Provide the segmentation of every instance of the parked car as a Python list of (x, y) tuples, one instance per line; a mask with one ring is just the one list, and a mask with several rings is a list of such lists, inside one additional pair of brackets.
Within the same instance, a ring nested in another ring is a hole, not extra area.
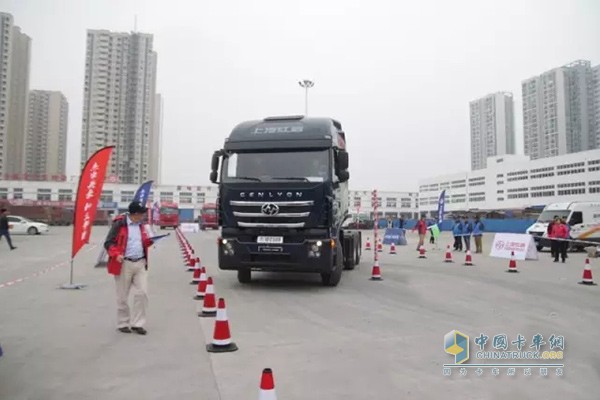
[(12, 235), (23, 234), (35, 235), (49, 232), (49, 227), (47, 224), (30, 220), (27, 218), (19, 216), (10, 215), (7, 217), (10, 228), (10, 232)]

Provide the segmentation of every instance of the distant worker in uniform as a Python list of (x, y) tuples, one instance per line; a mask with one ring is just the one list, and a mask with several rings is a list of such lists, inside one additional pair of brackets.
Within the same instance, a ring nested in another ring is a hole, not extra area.
[(470, 251), (470, 241), (473, 228), (471, 223), (468, 218), (465, 215), (463, 225), (463, 236), (465, 244), (465, 252)]
[(424, 215), (423, 215), (420, 220), (418, 220), (412, 231), (416, 230), (419, 236), (419, 242), (417, 248), (417, 252), (420, 248), (420, 247), (424, 245), (424, 242), (427, 231), (427, 225), (426, 220)]
[[(148, 210), (141, 203), (133, 201), (128, 208), (128, 213), (118, 216), (114, 219), (110, 230), (105, 241), (104, 246), (108, 253), (109, 259), (107, 267), (108, 273), (115, 276), (117, 299), (117, 328), (120, 332), (127, 333), (135, 332), (144, 336), (147, 332), (144, 326), (146, 322), (146, 311), (148, 302), (147, 289), (148, 248), (154, 243), (149, 237), (142, 221)], [(133, 306), (131, 314), (128, 302), (130, 292), (133, 287)]]
[(460, 218), (456, 218), (452, 230), (454, 238), (454, 250), (457, 251), (461, 251), (462, 249), (462, 237), (463, 225), (460, 220)]
[(13, 246), (10, 234), (10, 227), (8, 217), (9, 212), (5, 207), (0, 210), (0, 238), (5, 237), (10, 249), (10, 250), (14, 250), (18, 247)]
[[(567, 248), (568, 242), (563, 240), (551, 240), (554, 247), (554, 262), (559, 262), (559, 255), (562, 259), (562, 262), (565, 263), (567, 256)], [(566, 224), (563, 223), (563, 220), (557, 218), (557, 222), (553, 224), (551, 236), (552, 239), (568, 239), (568, 230)]]
[(482, 252), (482, 236), (485, 228), (479, 216), (476, 216), (473, 225), (473, 235), (476, 247), (476, 249), (475, 253), (477, 253), (481, 254)]
[[(552, 221), (549, 222), (547, 229), (547, 237), (551, 238), (553, 226), (556, 223), (559, 218), (557, 215), (555, 215)], [(554, 241), (552, 241), (551, 244), (551, 257), (554, 258), (555, 254), (556, 247)]]

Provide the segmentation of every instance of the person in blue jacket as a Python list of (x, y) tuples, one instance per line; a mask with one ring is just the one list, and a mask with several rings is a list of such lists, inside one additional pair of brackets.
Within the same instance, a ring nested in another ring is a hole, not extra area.
[(468, 218), (469, 217), (464, 216), (463, 229), (463, 236), (465, 244), (465, 252), (469, 251), (470, 249), (470, 242), (471, 236), (473, 229), (473, 227), (471, 223)]
[(480, 216), (476, 216), (473, 225), (473, 232), (472, 232), (474, 239), (476, 247), (476, 249), (475, 253), (482, 253), (482, 236), (485, 228), (479, 217)]
[(463, 226), (459, 218), (456, 218), (455, 223), (453, 226), (452, 230), (454, 237), (454, 250), (457, 251), (462, 251), (462, 239), (461, 235), (462, 235)]

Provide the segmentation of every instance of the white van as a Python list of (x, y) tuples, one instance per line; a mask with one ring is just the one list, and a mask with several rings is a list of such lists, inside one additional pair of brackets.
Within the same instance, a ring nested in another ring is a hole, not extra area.
[(595, 242), (600, 242), (600, 230), (595, 229), (596, 225), (600, 225), (600, 202), (569, 202), (565, 203), (555, 203), (547, 205), (542, 212), (535, 223), (526, 230), (526, 233), (533, 235), (536, 241), (538, 251), (545, 247), (549, 247), (549, 241), (541, 239), (547, 236), (548, 223), (553, 220), (555, 216), (566, 219), (567, 223), (571, 229), (570, 234), (571, 238)]

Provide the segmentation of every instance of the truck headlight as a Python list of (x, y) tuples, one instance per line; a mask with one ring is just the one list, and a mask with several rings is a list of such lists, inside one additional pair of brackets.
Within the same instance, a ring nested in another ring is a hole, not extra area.
[(234, 255), (234, 249), (232, 243), (228, 241), (225, 239), (222, 240), (222, 246), (224, 255), (231, 256), (229, 255)]

